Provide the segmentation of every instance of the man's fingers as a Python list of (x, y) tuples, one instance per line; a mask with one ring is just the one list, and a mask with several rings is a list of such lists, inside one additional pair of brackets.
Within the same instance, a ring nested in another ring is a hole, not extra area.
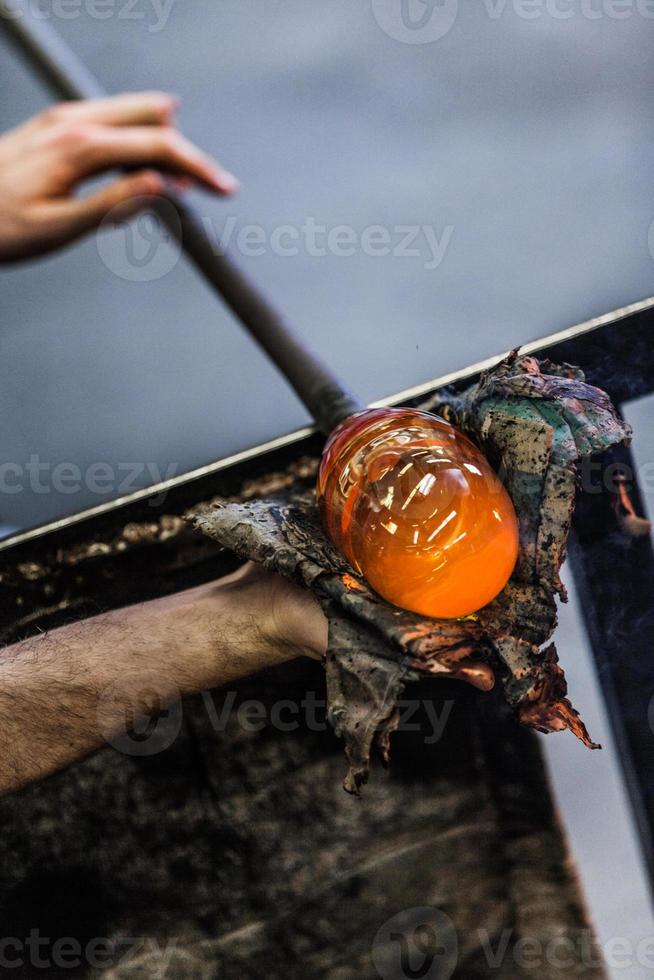
[[(163, 193), (164, 181), (183, 190), (188, 184), (200, 184), (223, 195), (232, 194), (238, 187), (237, 179), (177, 131), (172, 119), (177, 100), (160, 92), (146, 92), (58, 105), (0, 138), (0, 181), (6, 192), (3, 200), (10, 212), (7, 218), (2, 214), (6, 242), (0, 243), (0, 260), (9, 261), (40, 254), (73, 240), (99, 224), (107, 213), (118, 206), (127, 217), (139, 209), (139, 196)], [(124, 177), (87, 198), (74, 196), (74, 191), (85, 178), (116, 170), (128, 171)]]
[(146, 166), (159, 168), (189, 177), (222, 194), (231, 194), (239, 187), (237, 179), (172, 127), (143, 127), (135, 126), (125, 128), (103, 127), (81, 129), (77, 136), (83, 137), (78, 152), (81, 167), (88, 173), (96, 173), (114, 167)]
[(98, 226), (109, 213), (113, 212), (117, 219), (130, 217), (143, 207), (145, 197), (161, 193), (165, 186), (164, 178), (156, 172), (147, 170), (127, 175), (86, 197), (73, 197), (47, 203), (47, 220), (44, 215), (43, 224), (48, 226), (52, 239), (73, 240)]
[(158, 91), (128, 93), (96, 100), (74, 101), (58, 104), (45, 111), (39, 118), (41, 123), (53, 124), (62, 123), (92, 123), (111, 126), (167, 125), (171, 123), (179, 103), (177, 97)]

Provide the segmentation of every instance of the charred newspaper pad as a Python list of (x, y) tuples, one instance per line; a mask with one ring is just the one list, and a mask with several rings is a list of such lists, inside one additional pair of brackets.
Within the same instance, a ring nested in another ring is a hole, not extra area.
[(583, 372), (569, 364), (558, 365), (513, 353), (462, 393), (442, 392), (421, 407), (451, 420), (480, 447), (503, 477), (516, 508), (520, 530), (520, 554), (511, 581), (494, 601), (474, 615), (454, 620), (425, 619), (390, 605), (374, 593), (327, 539), (321, 527), (313, 491), (298, 485), (270, 497), (247, 502), (213, 505), (195, 516), (196, 525), (231, 550), (301, 582), (316, 593), (330, 621), (330, 639), (326, 663), (330, 721), (344, 738), (350, 766), (344, 787), (355, 793), (367, 778), (371, 748), (376, 746), (388, 761), (390, 735), (398, 723), (397, 702), (406, 684), (423, 673), (462, 680), (486, 690), (498, 679), (510, 704), (522, 722), (545, 733), (568, 728), (590, 748), (597, 748), (568, 698), (565, 679), (553, 642), (547, 645), (556, 627), (556, 596), (567, 599), (558, 573), (565, 556), (581, 462), (616, 445), (629, 443), (630, 433), (605, 392), (585, 382)]

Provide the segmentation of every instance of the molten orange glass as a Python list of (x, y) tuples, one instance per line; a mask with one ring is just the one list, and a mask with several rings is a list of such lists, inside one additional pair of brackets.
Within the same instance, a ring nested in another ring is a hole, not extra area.
[(490, 602), (505, 586), (514, 567), (518, 551), (518, 525), (511, 499), (484, 456), (465, 436), (441, 418), (412, 409), (372, 409), (356, 413), (338, 426), (327, 442), (319, 473), (317, 488), (323, 522), (332, 541), (378, 593), (393, 604), (430, 617), (447, 618), (470, 614)]

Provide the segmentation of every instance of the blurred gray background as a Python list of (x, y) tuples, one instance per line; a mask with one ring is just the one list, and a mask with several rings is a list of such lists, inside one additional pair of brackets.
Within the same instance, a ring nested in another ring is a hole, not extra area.
[[(44, 2), (40, 7), (110, 91), (156, 87), (180, 94), (183, 130), (241, 177), (243, 192), (230, 202), (192, 195), (214, 233), (231, 229), (230, 249), (329, 362), (370, 401), (652, 294), (654, 276), (647, 232), (654, 217), (651, 90), (654, 24), (644, 3), (564, 2), (526, 8), (494, 0), (459, 8), (453, 0), (436, 7), (424, 30), (401, 22), (401, 1), (301, 0), (139, 0), (105, 5), (101, 21), (91, 0), (62, 6)], [(51, 259), (3, 271), (0, 341), (0, 459), (25, 466), (32, 458), (45, 465), (45, 492), (0, 493), (0, 522), (5, 528), (30, 526), (99, 502), (124, 490), (195, 467), (304, 425), (308, 417), (286, 386), (184, 261), (167, 244), (157, 247), (145, 218), (131, 233), (110, 230)], [(590, 754), (567, 735), (545, 740), (556, 785), (602, 941), (623, 937), (636, 943), (654, 932), (623, 787), (575, 602), (564, 613), (557, 639), (575, 700), (606, 751)], [(47, 96), (0, 37), (0, 129), (9, 128), (48, 103)], [(64, 461), (84, 472), (94, 463), (107, 463), (116, 478), (102, 496), (88, 487), (66, 494), (48, 485), (48, 472)], [(653, 974), (633, 959), (611, 975), (636, 980)], [(282, 255), (274, 234), (290, 225), (298, 254)], [(387, 238), (387, 255), (371, 254), (370, 238), (376, 225)], [(415, 228), (412, 255), (399, 254), (406, 226)], [(326, 229), (312, 246), (304, 230), (309, 221)], [(340, 225), (353, 248), (324, 239)], [(409, 13), (416, 18), (426, 11), (420, 0), (410, 0)], [(246, 227), (254, 225), (259, 246), (248, 244)], [(638, 419), (642, 432), (651, 412)]]
[[(536, 19), (525, 19), (511, 0), (462, 5), (450, 30), (433, 42), (421, 30), (405, 31), (399, 16), (402, 1), (297, 0), (109, 0), (99, 20), (92, 0), (41, 0), (41, 9), (110, 91), (158, 87), (180, 94), (182, 128), (242, 179), (242, 193), (231, 201), (192, 195), (215, 234), (232, 227), (231, 250), (318, 350), (370, 401), (653, 293), (654, 265), (648, 247), (648, 228), (654, 216), (651, 100), (654, 24), (634, 7), (626, 20), (610, 16), (610, 0), (585, 0), (600, 16), (589, 20), (571, 0), (559, 0), (578, 13), (562, 20), (543, 9)], [(124, 230), (78, 245), (61, 255), (2, 273), (2, 328), (0, 332), (0, 458), (23, 465), (33, 455), (50, 468), (69, 461), (86, 471), (95, 462), (113, 466), (116, 480), (104, 493), (117, 495), (132, 463), (163, 475), (178, 473), (303, 425), (308, 417), (291, 392), (183, 259), (159, 250), (153, 265), (137, 266), (151, 247), (147, 222), (132, 232), (137, 265), (131, 265)], [(0, 524), (25, 527), (101, 501), (95, 487), (59, 493), (43, 470), (47, 493), (24, 492), (0, 497)], [(0, 128), (8, 128), (47, 104), (47, 95), (2, 41)], [(300, 229), (311, 220), (329, 230), (345, 225), (359, 240), (350, 256), (319, 241), (315, 250)], [(435, 257), (422, 230), (411, 246), (418, 255), (400, 255), (401, 226), (425, 226), (444, 251)], [(390, 237), (390, 255), (367, 254), (360, 237), (377, 225)], [(276, 228), (298, 228), (297, 255), (282, 255), (271, 239)], [(259, 249), (239, 241), (248, 225), (260, 226), (268, 239)], [(453, 0), (434, 8), (435, 27), (448, 27)], [(156, 482), (143, 471), (136, 483)], [(423, 0), (410, 0), (417, 17)]]

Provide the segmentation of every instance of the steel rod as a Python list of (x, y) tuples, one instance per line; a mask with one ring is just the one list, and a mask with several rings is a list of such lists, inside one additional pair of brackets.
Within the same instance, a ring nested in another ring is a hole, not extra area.
[[(364, 407), (360, 401), (322, 361), (309, 349), (281, 314), (206, 232), (200, 220), (191, 207), (169, 189), (152, 207), (206, 279), (284, 375), (323, 432), (327, 434), (343, 419)], [(57, 97), (66, 100), (89, 99), (107, 96), (103, 88), (49, 24), (34, 18), (23, 0), (0, 0), (0, 16), (2, 24), (19, 49)]]

